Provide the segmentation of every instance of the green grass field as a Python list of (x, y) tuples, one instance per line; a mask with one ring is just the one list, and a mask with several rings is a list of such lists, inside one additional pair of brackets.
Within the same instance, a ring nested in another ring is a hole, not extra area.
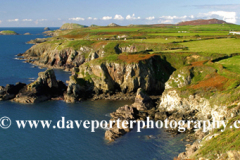
[(228, 31), (214, 32), (209, 32), (211, 31), (205, 32), (192, 32), (182, 33), (182, 31), (179, 32), (181, 33), (176, 32), (172, 33), (155, 33), (149, 34), (147, 35), (162, 36), (214, 36), (219, 35), (217, 36), (224, 35), (228, 35), (229, 33)]
[(178, 41), (181, 41), (188, 40), (190, 39), (185, 39), (171, 38), (156, 38), (154, 39), (142, 39), (128, 40), (131, 41), (137, 42), (148, 43), (170, 43), (176, 41), (174, 42)]
[(227, 69), (233, 72), (235, 72), (239, 74), (240, 74), (240, 56), (236, 56), (226, 59), (222, 60), (218, 62), (217, 63), (221, 64)]
[(196, 52), (213, 53), (222, 53), (227, 54), (236, 53), (240, 53), (240, 39), (230, 38), (225, 38), (223, 39), (218, 39), (202, 40), (189, 42), (181, 43), (180, 44), (185, 46), (189, 48), (188, 52)]

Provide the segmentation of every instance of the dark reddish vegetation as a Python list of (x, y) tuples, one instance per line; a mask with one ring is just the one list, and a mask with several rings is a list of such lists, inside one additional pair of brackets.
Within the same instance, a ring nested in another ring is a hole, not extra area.
[(102, 46), (107, 44), (107, 42), (103, 41), (99, 42), (93, 44), (93, 48), (96, 49), (100, 48)]
[(191, 65), (193, 67), (199, 66), (203, 66), (204, 63), (208, 61), (199, 61), (197, 62), (192, 62)]
[(87, 34), (86, 32), (85, 34), (81, 34), (71, 35), (72, 34), (63, 35), (60, 37), (69, 38), (83, 38), (88, 35)]
[(146, 60), (156, 55), (152, 54), (135, 54), (133, 55), (119, 55), (118, 59), (119, 57), (119, 59), (128, 63), (136, 63), (143, 60)]
[(202, 20), (204, 19), (198, 19), (200, 20), (187, 21), (178, 23), (179, 26), (186, 25), (200, 25), (215, 24), (224, 24), (228, 23), (222, 20), (214, 19)]
[(228, 80), (227, 78), (220, 75), (216, 73), (213, 75), (207, 75), (205, 78), (205, 80), (201, 81), (197, 84), (195, 85), (191, 85), (190, 88), (196, 89), (203, 88), (208, 89), (206, 88), (210, 89), (208, 88), (214, 88), (219, 90), (223, 90), (223, 87)]

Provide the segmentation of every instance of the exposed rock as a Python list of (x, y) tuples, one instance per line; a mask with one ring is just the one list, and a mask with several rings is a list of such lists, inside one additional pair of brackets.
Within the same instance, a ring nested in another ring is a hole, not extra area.
[(143, 62), (133, 63), (130, 64), (113, 62), (93, 63), (84, 64), (79, 67), (79, 73), (77, 78), (87, 79), (91, 78), (92, 84), (100, 91), (104, 93), (110, 92), (117, 92), (122, 91), (120, 92), (127, 93), (136, 92), (138, 88), (144, 89), (147, 93), (156, 94), (160, 94), (164, 88), (164, 84), (165, 80), (163, 75), (169, 75), (164, 68), (168, 66), (163, 65), (162, 61), (158, 56), (147, 59)]
[(47, 30), (43, 32), (44, 35), (49, 36), (58, 36), (58, 31), (60, 30), (53, 30), (55, 31), (49, 30)]
[(36, 39), (28, 41), (27, 43), (29, 44), (33, 44), (42, 43), (47, 41), (47, 38), (36, 38)]
[[(130, 128), (130, 120), (145, 120), (148, 115), (149, 117), (149, 113), (148, 111), (144, 112), (142, 111), (143, 107), (145, 109), (155, 109), (153, 108), (151, 99), (143, 92), (141, 88), (139, 88), (136, 96), (135, 101), (132, 105), (126, 105), (121, 107), (116, 110), (116, 112), (110, 113), (112, 123), (114, 120), (115, 122), (110, 129), (105, 132), (105, 139), (110, 140), (108, 141), (113, 141), (118, 138), (131, 131), (132, 128)], [(121, 126), (121, 125), (123, 121), (127, 121), (129, 123), (125, 126)], [(117, 125), (117, 121), (119, 119), (120, 124), (119, 128)]]
[(166, 110), (164, 111), (177, 111), (183, 113), (190, 111), (197, 110), (198, 112), (197, 116), (199, 117), (197, 118), (204, 120), (204, 119), (208, 119), (208, 117), (213, 117), (217, 120), (222, 120), (226, 119), (227, 111), (227, 106), (216, 106), (218, 105), (211, 106), (209, 102), (209, 100), (198, 95), (190, 95), (190, 96), (186, 98), (182, 98), (179, 94), (177, 90), (173, 89), (169, 89), (171, 90), (165, 90), (161, 98), (161, 102), (159, 108), (164, 109)]
[(132, 105), (134, 107), (138, 110), (141, 111), (151, 109), (153, 106), (154, 105), (150, 102), (152, 102), (149, 96), (144, 93), (143, 89), (139, 88), (137, 91), (135, 101)]
[(8, 84), (4, 87), (0, 86), (0, 101), (5, 100), (9, 100), (15, 98), (15, 97), (20, 90), (25, 86), (26, 86), (26, 84), (19, 82), (18, 83), (14, 84), (16, 85)]
[(62, 96), (64, 91), (66, 90), (66, 88), (65, 84), (61, 81), (57, 81), (53, 70), (49, 69), (51, 70), (46, 70), (45, 72), (41, 72), (37, 75), (39, 76), (37, 80), (32, 83), (29, 84), (20, 90), (20, 91), (13, 100), (13, 101), (21, 103), (36, 103), (44, 101), (49, 100), (52, 98)]
[(31, 33), (27, 32), (28, 33), (24, 33), (24, 35), (31, 35)]
[[(25, 52), (25, 53), (21, 55), (29, 62), (39, 66), (51, 68), (67, 69), (71, 69), (80, 65), (86, 61), (88, 60), (86, 59), (85, 58), (85, 53), (91, 51), (91, 48), (87, 47), (82, 47), (78, 49), (80, 50), (75, 50), (72, 48), (66, 48), (62, 50), (53, 50), (51, 44), (47, 44), (39, 45), (38, 44), (33, 46)], [(41, 43), (46, 41), (46, 39), (36, 39), (28, 42), (29, 43)], [(57, 45), (60, 47), (61, 43)]]
[(50, 30), (50, 28), (49, 27), (45, 27), (44, 30)]
[[(108, 141), (113, 141), (118, 138), (130, 131), (129, 120), (133, 120), (137, 118), (137, 115), (138, 111), (136, 109), (131, 106), (126, 105), (122, 107), (121, 107), (116, 110), (116, 112), (111, 113), (110, 116), (112, 117), (111, 121), (118, 121), (116, 120), (120, 119), (120, 129), (117, 125), (117, 123), (113, 123), (113, 124), (112, 128), (111, 128), (105, 132), (105, 139), (110, 140)], [(122, 126), (121, 125), (124, 120), (128, 121), (127, 129)]]
[(83, 79), (79, 79), (78, 80), (77, 75), (72, 75), (74, 76), (70, 76), (70, 80), (67, 82), (68, 84), (67, 92), (64, 93), (64, 100), (68, 103), (73, 103), (79, 101), (83, 98), (85, 99), (92, 95), (93, 86)]
[(115, 27), (113, 26), (121, 26), (115, 23), (111, 23), (107, 26)]

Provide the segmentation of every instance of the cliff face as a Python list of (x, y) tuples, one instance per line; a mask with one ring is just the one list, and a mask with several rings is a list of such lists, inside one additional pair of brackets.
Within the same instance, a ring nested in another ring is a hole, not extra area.
[(164, 91), (162, 96), (161, 98), (161, 102), (159, 106), (159, 108), (164, 109), (169, 112), (174, 111), (178, 111), (184, 113), (188, 111), (192, 111), (194, 110), (198, 111), (197, 117), (202, 120), (207, 119), (213, 118), (213, 117), (217, 120), (222, 120), (226, 119), (227, 113), (227, 106), (220, 106), (216, 105), (212, 106), (210, 105), (209, 100), (198, 95), (191, 95), (188, 97), (184, 98), (180, 97), (180, 93), (176, 90), (174, 89), (170, 89), (165, 91)]
[(228, 84), (231, 80), (222, 76), (218, 74), (219, 71), (212, 67), (208, 65), (204, 65), (200, 63), (200, 65), (196, 65), (192, 64), (191, 66), (186, 66), (179, 69), (174, 72), (166, 83), (165, 86), (165, 90), (162, 95), (161, 100), (159, 107), (161, 109), (165, 109), (166, 111), (170, 111), (177, 110), (183, 113), (190, 110), (194, 110), (198, 111), (198, 119), (210, 119), (214, 117), (217, 120), (225, 120), (228, 116), (228, 111), (227, 107), (235, 101), (223, 102), (218, 102), (218, 96), (226, 94), (229, 87), (225, 84)]
[(70, 78), (68, 90), (69, 90), (69, 93), (73, 93), (74, 87), (80, 89), (85, 83), (84, 87), (90, 88), (98, 93), (111, 93), (120, 92), (127, 93), (136, 92), (138, 88), (142, 88), (144, 90), (148, 93), (153, 94), (160, 94), (164, 89), (164, 84), (172, 72), (172, 69), (168, 70), (171, 66), (167, 66), (165, 61), (158, 56), (152, 56), (151, 58), (134, 63), (125, 63), (120, 61), (118, 62), (111, 62), (107, 61), (105, 62), (101, 62), (101, 59), (97, 59), (84, 64), (75, 69), (75, 75)]
[(37, 80), (23, 87), (17, 94), (13, 100), (14, 101), (20, 103), (36, 103), (48, 100), (52, 98), (58, 97), (63, 95), (63, 93), (66, 89), (66, 85), (61, 81), (57, 81), (55, 75), (54, 71), (51, 69), (50, 69), (43, 72), (39, 72)]
[[(98, 89), (103, 90), (103, 92), (110, 91), (118, 90), (124, 92), (134, 92), (140, 87), (146, 91), (150, 91), (155, 92), (163, 90), (164, 83), (164, 79), (159, 77), (162, 75), (167, 74), (160, 70), (161, 65), (157, 66), (154, 66), (154, 63), (162, 63), (155, 58), (151, 58), (145, 61), (147, 62), (142, 62), (130, 64), (110, 62), (103, 63), (94, 65), (90, 63), (89, 65), (83, 65), (79, 67), (79, 78), (86, 78), (87, 75), (91, 75), (91, 78), (94, 84)], [(159, 70), (161, 73), (158, 73)]]
[[(129, 53), (141, 51), (142, 48), (138, 49), (135, 45), (121, 46), (117, 44), (109, 44), (110, 51), (106, 51), (108, 46), (104, 43), (103, 44), (99, 43), (100, 44), (96, 43), (96, 44), (92, 46), (85, 45), (80, 45), (76, 47), (72, 47), (72, 43), (77, 43), (74, 41), (70, 41), (58, 40), (53, 42), (46, 39), (43, 40), (45, 41), (40, 41), (25, 52), (25, 53), (21, 54), (26, 60), (27, 58), (27, 62), (34, 63), (34, 64), (46, 67), (58, 68), (70, 70), (74, 67), (77, 67), (86, 62), (93, 60), (100, 57), (104, 57), (110, 55), (110, 54)], [(91, 43), (91, 41), (87, 42), (85, 43)]]
[(53, 46), (50, 44), (46, 44), (44, 45), (40, 44), (36, 44), (24, 53), (22, 56), (28, 60), (28, 61), (41, 66), (59, 68), (65, 69), (67, 68), (71, 68), (75, 66), (78, 66), (85, 62), (85, 59), (86, 61), (84, 50), (85, 52), (86, 48), (81, 48), (78, 50), (77, 51), (71, 48), (67, 48), (58, 50), (57, 48), (60, 44), (54, 49), (53, 50)]
[[(207, 133), (203, 134), (202, 130), (198, 129), (194, 135), (198, 138), (192, 145), (188, 145), (185, 152), (179, 154), (178, 159), (202, 159), (212, 157), (215, 159), (227, 159), (226, 157), (234, 159), (238, 156), (238, 147), (232, 145), (228, 138), (230, 134), (234, 136), (230, 138), (235, 139), (239, 133), (239, 130), (229, 128), (237, 118), (239, 120), (240, 111), (239, 94), (239, 77), (234, 73), (228, 71), (218, 64), (215, 64), (210, 61), (208, 62), (195, 62), (188, 66), (185, 66), (173, 72), (169, 79), (166, 83), (164, 91), (161, 98), (161, 102), (158, 107), (159, 115), (162, 111), (169, 112), (176, 112), (187, 117), (189, 112), (193, 111), (197, 114), (191, 116), (190, 120), (207, 120), (212, 121), (214, 117), (217, 120), (229, 120), (224, 132), (221, 132), (221, 129), (208, 129)], [(219, 146), (219, 142), (222, 144), (226, 144), (226, 146)], [(235, 149), (237, 151), (229, 151)], [(213, 150), (212, 153), (208, 151)]]

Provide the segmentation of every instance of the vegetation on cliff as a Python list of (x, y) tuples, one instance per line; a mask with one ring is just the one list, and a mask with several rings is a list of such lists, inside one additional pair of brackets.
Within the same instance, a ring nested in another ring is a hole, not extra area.
[[(185, 105), (191, 108), (191, 102), (198, 104), (198, 112), (202, 111), (206, 118), (212, 116), (215, 111), (224, 117), (230, 119), (235, 118), (228, 115), (239, 106), (240, 87), (239, 62), (240, 49), (238, 44), (240, 35), (230, 35), (228, 30), (240, 30), (240, 26), (232, 24), (212, 24), (208, 25), (192, 26), (187, 25), (179, 26), (174, 25), (158, 26), (154, 25), (123, 27), (125, 26), (105, 27), (98, 26), (85, 28), (81, 27), (75, 29), (54, 31), (53, 37), (46, 39), (41, 43), (35, 45), (23, 54), (27, 61), (36, 64), (51, 67), (61, 68), (73, 71), (69, 81), (67, 92), (64, 97), (67, 102), (72, 102), (77, 101), (87, 95), (106, 93), (104, 94), (112, 94), (117, 92), (130, 93), (135, 93), (138, 88), (143, 88), (148, 94), (160, 94), (164, 90), (163, 97), (169, 97), (170, 93), (179, 100), (179, 106)], [(198, 157), (215, 157), (218, 152), (226, 152), (229, 150), (238, 150), (238, 141), (231, 139), (232, 143), (227, 144), (225, 139), (228, 134), (234, 134), (230, 137), (236, 137), (238, 130), (228, 130), (219, 136), (221, 143), (227, 146), (221, 148), (213, 145), (217, 144), (214, 138), (211, 141), (211, 145), (204, 144), (196, 155)], [(215, 148), (211, 155), (206, 153), (207, 150)]]

